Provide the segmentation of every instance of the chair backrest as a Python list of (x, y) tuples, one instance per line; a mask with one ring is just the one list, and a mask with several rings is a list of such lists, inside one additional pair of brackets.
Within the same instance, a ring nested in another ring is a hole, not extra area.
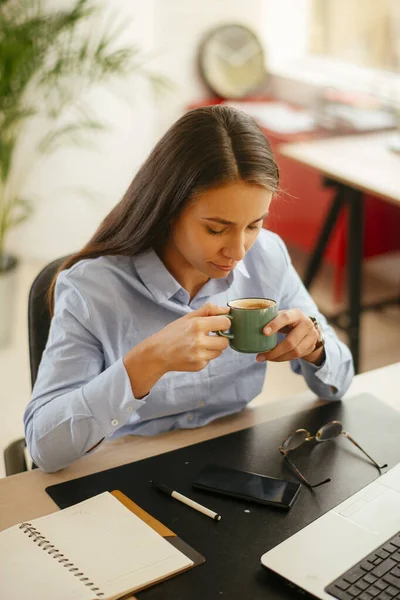
[[(53, 277), (61, 264), (68, 257), (64, 257), (55, 260), (43, 268), (32, 283), (29, 295), (28, 304), (28, 329), (29, 349), (31, 380), (32, 388), (36, 380), (41, 358), (47, 342), (51, 319), (47, 301), (47, 294)], [(27, 467), (25, 456), (25, 449), (26, 443), (24, 437), (11, 443), (4, 449), (4, 460), (6, 475), (7, 476), (26, 471)], [(36, 468), (36, 464), (32, 464), (32, 468)]]
[(29, 351), (31, 380), (32, 388), (35, 383), (42, 355), (46, 345), (48, 337), (51, 319), (47, 301), (47, 294), (52, 280), (59, 267), (68, 256), (57, 259), (45, 266), (37, 276), (33, 282), (30, 290), (28, 302), (28, 321)]

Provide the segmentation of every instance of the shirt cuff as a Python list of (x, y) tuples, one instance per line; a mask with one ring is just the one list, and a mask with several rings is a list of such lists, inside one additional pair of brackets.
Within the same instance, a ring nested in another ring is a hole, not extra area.
[[(341, 356), (340, 349), (335, 341), (328, 338), (326, 338), (324, 346), (325, 352), (325, 359), (323, 363), (318, 366), (305, 360), (300, 359), (301, 370), (307, 381), (307, 376), (314, 376), (320, 383), (329, 388), (329, 396), (336, 394), (341, 387), (343, 382), (343, 377), (340, 371), (339, 366), (341, 362)], [(327, 394), (325, 390), (323, 394)]]
[(83, 396), (90, 411), (93, 417), (98, 423), (107, 436), (113, 435), (120, 427), (127, 424), (132, 420), (132, 416), (139, 408), (145, 404), (145, 400), (140, 400), (135, 398), (132, 392), (129, 378), (121, 358), (103, 372), (88, 383), (82, 388)]

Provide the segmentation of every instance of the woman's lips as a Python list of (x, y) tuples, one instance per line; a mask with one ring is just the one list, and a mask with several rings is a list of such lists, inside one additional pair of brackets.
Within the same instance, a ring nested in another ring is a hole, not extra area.
[(215, 263), (211, 262), (211, 265), (215, 268), (221, 271), (227, 272), (232, 271), (235, 265), (228, 266), (224, 265), (219, 265)]

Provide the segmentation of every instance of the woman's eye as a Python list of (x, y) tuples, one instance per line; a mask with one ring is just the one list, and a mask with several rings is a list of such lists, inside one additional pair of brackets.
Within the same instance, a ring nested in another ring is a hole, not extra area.
[(214, 235), (218, 235), (222, 234), (225, 230), (214, 230), (208, 227), (207, 226), (207, 230), (209, 234)]
[[(207, 227), (207, 230), (210, 235), (220, 235), (224, 233), (226, 229), (227, 228), (225, 228), (221, 230), (216, 230), (212, 229), (209, 227)], [(258, 231), (261, 227), (257, 225), (251, 225), (246, 228), (252, 231)]]

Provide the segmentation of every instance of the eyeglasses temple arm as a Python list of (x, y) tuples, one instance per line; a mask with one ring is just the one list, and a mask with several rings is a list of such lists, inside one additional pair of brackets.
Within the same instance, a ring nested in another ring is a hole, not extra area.
[(387, 464), (382, 465), (382, 466), (378, 465), (374, 459), (355, 441), (350, 435), (350, 434), (342, 430), (342, 434), (357, 447), (360, 451), (364, 453), (364, 455), (368, 457), (371, 462), (376, 466), (378, 470), (382, 470), (388, 466)]
[(329, 478), (314, 485), (309, 482), (302, 474), (294, 464), (292, 460), (289, 457), (286, 452), (282, 452), (282, 449), (281, 452), (284, 457), (285, 458), (289, 465), (296, 474), (301, 481), (308, 487), (311, 488), (315, 488), (320, 486), (331, 481), (331, 479)]

